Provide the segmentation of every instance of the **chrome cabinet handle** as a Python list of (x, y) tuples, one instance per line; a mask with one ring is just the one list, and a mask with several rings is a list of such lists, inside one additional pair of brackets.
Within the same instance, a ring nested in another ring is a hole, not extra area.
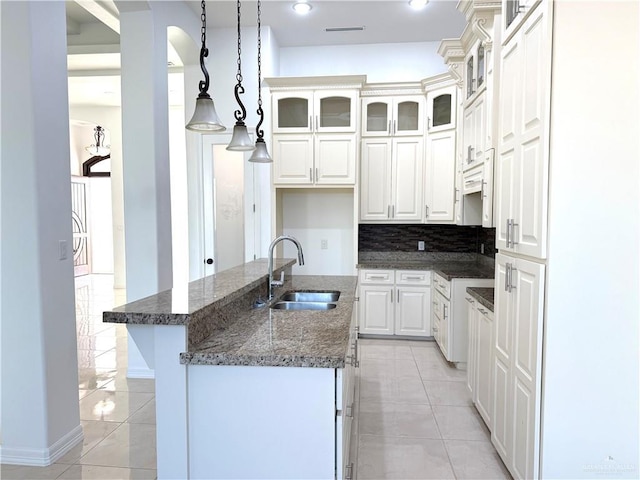
[(487, 195), (485, 193), (485, 185), (487, 185), (487, 181), (486, 183), (483, 179), (482, 183), (481, 192), (482, 198), (487, 198)]
[(443, 315), (445, 319), (448, 318), (448, 313), (447, 315), (448, 309), (448, 307), (445, 303), (443, 306)]
[(474, 303), (474, 300), (470, 297), (465, 297), (466, 301), (472, 304)]
[(395, 205), (392, 205), (391, 208), (391, 218), (395, 218)]
[(317, 167), (315, 169), (315, 182), (318, 182), (319, 176), (319, 171)]
[(352, 480), (353, 478), (353, 463), (349, 463), (345, 468), (345, 480)]
[(309, 119), (309, 125), (308, 127), (311, 131), (313, 128), (313, 118), (310, 114)]
[(400, 303), (400, 296), (399, 289), (397, 290), (396, 301), (398, 303)]
[(378, 279), (382, 280), (386, 279), (386, 277), (381, 275), (373, 275), (368, 277), (370, 279)]
[(395, 136), (396, 132), (396, 120), (393, 120), (393, 130), (392, 132)]
[(482, 308), (478, 307), (478, 311), (482, 312), (481, 313), (486, 315), (488, 313), (487, 310), (486, 310)]
[(510, 294), (513, 289), (516, 289), (516, 287), (513, 283), (513, 272), (516, 271), (517, 273), (517, 269), (510, 265), (509, 274), (509, 292)]
[(390, 215), (390, 213), (391, 205), (388, 205), (387, 218), (391, 218)]
[(318, 116), (316, 116), (315, 119), (315, 130), (318, 130)]
[(514, 247), (520, 242), (518, 242), (516, 241), (515, 228), (519, 226), (519, 224), (515, 223), (515, 221), (513, 218), (511, 221), (511, 236), (510, 234), (511, 240), (511, 246)]
[(504, 290), (508, 292), (509, 290), (509, 275), (510, 263), (506, 263), (505, 266), (505, 283)]
[(511, 220), (509, 219), (507, 219), (506, 226), (506, 248), (510, 248), (510, 234)]
[(395, 302), (394, 301), (394, 291), (392, 288), (391, 293), (391, 303)]
[(309, 177), (311, 182), (313, 182), (313, 179), (312, 168), (309, 168)]
[(427, 117), (427, 129), (430, 130), (431, 128), (431, 118), (429, 117)]
[(459, 193), (459, 189), (457, 188), (455, 188), (454, 199), (454, 203), (460, 202), (459, 201), (458, 195)]
[(389, 120), (388, 123), (388, 132), (389, 134), (393, 133), (391, 131), (391, 120)]
[(427, 205), (425, 205), (425, 217), (428, 218), (429, 216), (429, 206)]

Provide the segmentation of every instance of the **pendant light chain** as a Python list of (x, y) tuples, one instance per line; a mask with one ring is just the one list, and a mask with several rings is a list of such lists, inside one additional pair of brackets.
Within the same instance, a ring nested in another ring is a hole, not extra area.
[(240, 109), (234, 111), (235, 120), (242, 123), (246, 117), (246, 109), (240, 98), (240, 94), (244, 94), (245, 90), (241, 83), (243, 79), (241, 69), (241, 4), (240, 0), (237, 0), (237, 45), (238, 57), (237, 62), (238, 68), (236, 78), (238, 83), (236, 84), (234, 94)]
[(207, 95), (210, 83), (210, 80), (208, 72), (205, 66), (204, 60), (208, 55), (208, 49), (206, 46), (206, 9), (205, 0), (201, 0), (201, 10), (202, 8), (201, 19), (202, 23), (201, 30), (201, 38), (200, 63), (201, 69), (204, 75), (205, 79), (204, 81), (200, 80), (199, 85), (200, 95)]
[(256, 133), (258, 138), (262, 139), (264, 135), (264, 132), (261, 128), (264, 118), (264, 113), (262, 107), (261, 84), (261, 4), (260, 0), (257, 0), (257, 29), (258, 39), (257, 43), (258, 57), (257, 61), (258, 69), (258, 106), (257, 113), (260, 118), (258, 123), (256, 127)]

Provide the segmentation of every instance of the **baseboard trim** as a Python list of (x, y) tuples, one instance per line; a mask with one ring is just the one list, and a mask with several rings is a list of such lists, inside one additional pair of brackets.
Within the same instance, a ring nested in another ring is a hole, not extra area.
[(154, 369), (144, 368), (127, 368), (127, 378), (142, 379), (155, 379), (155, 373)]
[(82, 442), (84, 437), (81, 425), (77, 425), (75, 428), (66, 434), (48, 448), (42, 449), (18, 448), (11, 448), (4, 445), (0, 445), (0, 464), (19, 465), (44, 467), (51, 465), (74, 447)]

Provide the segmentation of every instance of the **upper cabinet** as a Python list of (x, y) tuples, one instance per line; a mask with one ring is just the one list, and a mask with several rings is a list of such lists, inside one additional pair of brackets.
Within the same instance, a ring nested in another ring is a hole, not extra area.
[(272, 128), (273, 184), (284, 186), (315, 186), (354, 185), (356, 181), (358, 147), (357, 134), (358, 125), (359, 91), (365, 80), (364, 76), (275, 78), (265, 80), (271, 89), (272, 113)]
[(486, 63), (485, 59), (486, 55), (484, 46), (481, 41), (477, 41), (470, 50), (466, 57), (465, 70), (465, 84), (466, 98), (470, 98), (476, 93), (484, 89), (486, 85)]
[(427, 133), (433, 133), (454, 128), (456, 127), (456, 123), (457, 89), (455, 85), (439, 88), (435, 90), (427, 91), (426, 99), (427, 105)]
[(272, 97), (273, 105), (273, 133), (298, 133), (325, 132), (329, 133), (356, 132), (357, 106), (358, 91), (324, 90), (314, 91), (282, 92), (274, 93)]
[(418, 90), (416, 95), (397, 95), (401, 90), (384, 90), (380, 86), (372, 85), (362, 92), (362, 127), (361, 132), (363, 137), (386, 136), (415, 136), (424, 134), (425, 101), (424, 95)]
[(541, 0), (502, 0), (502, 4), (503, 20), (502, 25), (503, 39), (506, 41), (518, 30), (528, 15)]

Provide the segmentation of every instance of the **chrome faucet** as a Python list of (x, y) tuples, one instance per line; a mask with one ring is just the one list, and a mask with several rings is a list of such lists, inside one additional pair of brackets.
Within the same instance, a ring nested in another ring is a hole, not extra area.
[(298, 265), (304, 265), (303, 249), (300, 243), (295, 237), (287, 235), (283, 235), (274, 239), (269, 246), (268, 263), (269, 282), (268, 289), (268, 298), (270, 301), (273, 297), (272, 288), (283, 285), (283, 280), (278, 281), (273, 279), (273, 252), (277, 243), (286, 240), (293, 242), (297, 248), (298, 254)]

